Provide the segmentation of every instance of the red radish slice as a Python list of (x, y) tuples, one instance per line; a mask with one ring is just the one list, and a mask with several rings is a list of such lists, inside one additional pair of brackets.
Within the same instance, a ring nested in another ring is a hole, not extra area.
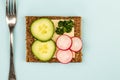
[(70, 48), (72, 44), (72, 41), (70, 37), (66, 35), (62, 35), (59, 37), (58, 38), (56, 43), (58, 48), (64, 50), (66, 50)]
[(77, 37), (73, 37), (72, 40), (72, 45), (70, 49), (75, 52), (76, 52), (80, 51), (82, 47), (82, 43), (81, 39)]
[(72, 52), (69, 50), (64, 51), (62, 50), (58, 50), (57, 55), (56, 53), (57, 57), (58, 61), (59, 61), (64, 64), (65, 64), (69, 63), (72, 59)]

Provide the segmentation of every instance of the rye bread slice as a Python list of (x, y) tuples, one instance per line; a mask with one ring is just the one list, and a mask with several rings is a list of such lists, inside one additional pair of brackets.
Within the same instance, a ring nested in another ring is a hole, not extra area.
[[(48, 18), (54, 20), (66, 19), (64, 20), (69, 19), (73, 19), (75, 24), (74, 29), (74, 36), (82, 38), (81, 37), (81, 17), (77, 16), (70, 16), (66, 17), (62, 16), (26, 16), (26, 62), (43, 62), (41, 61), (34, 56), (31, 50), (31, 46), (34, 41), (34, 39), (32, 35), (31, 36), (30, 28), (31, 24), (36, 20), (40, 18)], [(73, 58), (71, 62), (81, 62), (82, 60), (82, 52), (80, 51), (81, 52), (76, 52), (75, 54), (75, 58)], [(55, 58), (53, 58), (48, 62), (54, 63), (52, 62), (57, 62), (59, 61)]]

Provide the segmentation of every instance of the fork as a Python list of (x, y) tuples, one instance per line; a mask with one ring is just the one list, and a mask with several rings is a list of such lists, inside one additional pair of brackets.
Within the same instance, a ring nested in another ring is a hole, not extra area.
[(10, 62), (9, 75), (8, 80), (16, 80), (16, 78), (14, 66), (14, 60), (13, 47), (13, 31), (17, 21), (16, 8), (16, 0), (6, 0), (6, 20), (9, 28), (10, 36)]

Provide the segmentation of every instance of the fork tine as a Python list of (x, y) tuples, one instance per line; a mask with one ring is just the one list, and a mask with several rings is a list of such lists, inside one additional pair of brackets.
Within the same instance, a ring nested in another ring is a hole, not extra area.
[(16, 15), (16, 0), (13, 0), (13, 14)]
[(10, 11), (10, 0), (6, 0), (6, 15), (9, 15)]

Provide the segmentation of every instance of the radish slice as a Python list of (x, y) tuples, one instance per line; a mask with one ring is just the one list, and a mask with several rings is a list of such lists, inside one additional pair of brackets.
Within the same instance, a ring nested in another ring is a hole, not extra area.
[(58, 38), (56, 43), (58, 48), (64, 50), (66, 50), (70, 48), (72, 44), (72, 41), (70, 37), (66, 35), (62, 35), (59, 37)]
[(82, 43), (81, 39), (77, 37), (73, 37), (72, 40), (72, 45), (70, 49), (75, 52), (76, 52), (80, 51), (82, 47)]
[(72, 52), (69, 50), (64, 51), (62, 50), (58, 50), (57, 55), (56, 53), (57, 57), (58, 61), (59, 61), (64, 64), (65, 64), (69, 63), (72, 59)]

